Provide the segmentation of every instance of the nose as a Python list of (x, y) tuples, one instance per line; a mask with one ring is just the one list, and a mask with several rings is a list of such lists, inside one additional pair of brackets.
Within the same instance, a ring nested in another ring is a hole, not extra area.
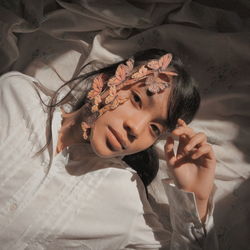
[(148, 123), (148, 118), (145, 114), (145, 116), (134, 116), (129, 119), (126, 119), (124, 122), (124, 128), (127, 132), (130, 139), (134, 140), (136, 139), (145, 131), (147, 123)]

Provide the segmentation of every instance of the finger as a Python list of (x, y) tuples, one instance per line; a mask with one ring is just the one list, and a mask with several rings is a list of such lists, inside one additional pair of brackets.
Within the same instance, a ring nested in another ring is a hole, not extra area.
[(197, 146), (200, 146), (207, 143), (207, 137), (204, 133), (200, 132), (196, 134), (190, 139), (190, 140), (187, 144), (184, 149), (185, 152), (187, 152), (191, 150)]
[(183, 126), (186, 127), (187, 125), (184, 120), (183, 120), (179, 118), (177, 121), (177, 123), (179, 126)]
[(192, 128), (191, 128), (187, 126), (182, 126), (178, 127), (172, 131), (172, 134), (178, 136), (183, 135), (181, 134), (185, 134), (190, 140), (192, 138), (195, 133)]
[(192, 155), (191, 157), (192, 159), (196, 159), (200, 158), (200, 157), (205, 155), (209, 157), (210, 158), (213, 154), (213, 152), (211, 146), (209, 144), (205, 144), (203, 145), (196, 150)]
[(179, 147), (184, 148), (185, 144), (186, 146), (189, 141), (189, 139), (185, 134), (181, 134), (179, 137)]
[[(182, 131), (186, 131), (190, 129), (187, 126), (187, 125), (184, 120), (180, 119), (178, 119), (177, 123), (178, 126), (173, 133), (174, 134), (179, 136), (179, 143), (177, 151), (177, 156), (175, 157), (179, 160), (186, 155), (185, 154), (184, 148), (187, 144), (189, 141), (189, 137), (184, 133), (182, 133)], [(180, 128), (183, 128), (181, 131)], [(179, 131), (180, 133), (177, 132)]]
[(164, 149), (165, 149), (165, 153), (167, 162), (168, 163), (172, 166), (175, 164), (176, 158), (174, 152), (174, 142), (173, 138), (169, 136), (170, 137), (167, 137), (166, 143)]
[(185, 156), (185, 152), (184, 149), (187, 144), (189, 141), (188, 137), (184, 134), (183, 134), (179, 136), (179, 142), (177, 150), (177, 157), (175, 158), (179, 159), (184, 156)]

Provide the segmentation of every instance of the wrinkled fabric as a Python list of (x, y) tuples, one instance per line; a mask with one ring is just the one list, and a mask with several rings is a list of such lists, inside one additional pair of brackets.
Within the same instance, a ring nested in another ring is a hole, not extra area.
[[(214, 218), (220, 249), (249, 249), (250, 225), (249, 213), (250, 209), (249, 196), (250, 184), (249, 180), (250, 170), (249, 149), (250, 151), (249, 128), (250, 100), (249, 95), (250, 35), (249, 0), (235, 1), (231, 0), (227, 1), (187, 1), (165, 0), (155, 1), (151, 0), (111, 1), (107, 4), (102, 1), (53, 1), (22, 1), (6, 0), (1, 1), (0, 30), (1, 38), (0, 57), (0, 72), (5, 72), (9, 70), (18, 70), (35, 77), (51, 89), (55, 89), (74, 75), (81, 71), (81, 66), (86, 62), (97, 60), (94, 69), (120, 60), (128, 57), (137, 51), (153, 47), (165, 49), (179, 56), (199, 85), (202, 98), (201, 108), (191, 125), (197, 132), (205, 132), (208, 137), (208, 141), (213, 147), (217, 158), (215, 203)], [(153, 209), (161, 215), (161, 220), (166, 228), (171, 228), (170, 219), (165, 216), (169, 210), (169, 205), (161, 180), (169, 177), (163, 151), (164, 139), (156, 145), (160, 158), (160, 172), (150, 188), (150, 196)], [(83, 83), (75, 94), (74, 104), (81, 98), (81, 88), (85, 89), (87, 84)], [(68, 111), (72, 110), (69, 105)]]
[[(209, 210), (205, 224), (201, 223), (196, 206), (194, 193), (186, 192), (178, 189), (172, 184), (165, 183), (164, 187), (170, 201), (170, 214), (172, 222), (173, 233), (165, 229), (152, 209), (148, 201), (144, 186), (137, 173), (118, 157), (102, 159), (95, 155), (88, 143), (75, 144), (56, 154), (57, 139), (62, 120), (60, 107), (55, 110), (52, 122), (52, 141), (47, 149), (37, 156), (34, 155), (45, 144), (47, 109), (43, 106), (37, 93), (38, 89), (34, 85), (35, 79), (18, 72), (10, 72), (0, 77), (1, 114), (0, 153), (1, 157), (0, 168), (0, 202), (0, 237), (1, 249), (52, 249), (115, 249), (182, 249), (217, 249), (217, 241), (213, 228), (213, 201), (209, 202)], [(206, 232), (213, 233), (214, 237), (211, 243), (207, 241)], [(46, 102), (51, 98), (40, 91), (42, 99)]]

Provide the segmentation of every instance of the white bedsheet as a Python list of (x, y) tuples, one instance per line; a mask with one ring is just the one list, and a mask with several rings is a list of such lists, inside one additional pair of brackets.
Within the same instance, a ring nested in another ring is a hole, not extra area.
[[(236, 11), (230, 11), (232, 4), (237, 2), (228, 0), (228, 5), (223, 1), (210, 2), (210, 6), (203, 3), (207, 1), (156, 0), (102, 1), (93, 1), (75, 0), (69, 1), (55, 0), (39, 1), (28, 0), (24, 1), (4, 0), (0, 4), (6, 7), (0, 9), (0, 37), (1, 41), (0, 56), (0, 72), (5, 72), (11, 70), (18, 70), (35, 77), (50, 88), (55, 89), (63, 83), (54, 70), (66, 81), (79, 70), (79, 66), (85, 62), (94, 59), (101, 61), (96, 67), (118, 61), (131, 55), (136, 51), (154, 47), (165, 49), (181, 57), (188, 70), (198, 82), (200, 87), (202, 98), (201, 108), (191, 126), (198, 131), (202, 131), (207, 134), (209, 142), (213, 145), (217, 158), (216, 184), (218, 188), (215, 195), (216, 204), (215, 209), (215, 223), (221, 249), (249, 249), (250, 229), (250, 158), (249, 154), (250, 148), (250, 17), (250, 5), (248, 0), (238, 2)], [(167, 199), (162, 193), (161, 178), (168, 178), (163, 152), (164, 140), (156, 144), (161, 157), (160, 164), (160, 172), (150, 188), (152, 206), (161, 214), (165, 226), (169, 228), (169, 220), (166, 216), (168, 210)], [(78, 98), (79, 93), (75, 93)]]

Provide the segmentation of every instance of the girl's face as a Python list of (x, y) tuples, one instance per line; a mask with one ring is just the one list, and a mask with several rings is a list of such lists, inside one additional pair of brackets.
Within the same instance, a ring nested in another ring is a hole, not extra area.
[(90, 139), (90, 143), (95, 153), (101, 157), (105, 158), (132, 154), (144, 150), (152, 145), (158, 138), (160, 134), (166, 130), (164, 123), (167, 117), (168, 103), (170, 88), (167, 88), (160, 92), (153, 94), (148, 91), (147, 90), (144, 82), (138, 82), (130, 87), (129, 89), (123, 89), (118, 92), (119, 95), (123, 97), (129, 97), (128, 101), (118, 106), (116, 109), (108, 111), (97, 119), (91, 131)]

